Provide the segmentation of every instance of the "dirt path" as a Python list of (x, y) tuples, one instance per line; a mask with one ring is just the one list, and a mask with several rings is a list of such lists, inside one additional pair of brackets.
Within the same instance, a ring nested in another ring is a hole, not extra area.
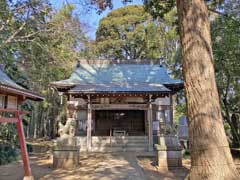
[[(52, 159), (50, 155), (46, 154), (38, 154), (30, 156), (32, 170), (35, 180), (160, 180), (183, 180), (187, 174), (190, 167), (190, 162), (189, 158), (183, 160), (183, 167), (181, 168), (170, 170), (169, 171), (157, 168), (155, 158), (145, 157), (147, 156), (136, 157), (136, 155), (132, 153), (116, 153), (112, 154), (108, 153), (96, 153), (92, 154), (82, 154), (80, 157), (80, 165), (78, 168), (71, 170), (66, 170), (60, 169), (56, 170), (52, 169)], [(23, 171), (22, 167), (21, 162), (16, 162), (6, 165), (0, 167), (0, 180), (23, 180)], [(237, 166), (240, 172), (240, 160), (235, 159), (235, 162)]]
[[(61, 170), (63, 169), (53, 170), (51, 167), (52, 160), (50, 156), (42, 155), (35, 156), (31, 156), (31, 165), (33, 174), (35, 179), (44, 180), (106, 180), (146, 180), (141, 168), (138, 164), (136, 159), (134, 155), (129, 153), (107, 154), (100, 153), (94, 154), (82, 155), (80, 159), (80, 167), (73, 170)], [(0, 168), (0, 180), (22, 180), (23, 175), (23, 171), (20, 162), (16, 162), (8, 165), (2, 166)]]

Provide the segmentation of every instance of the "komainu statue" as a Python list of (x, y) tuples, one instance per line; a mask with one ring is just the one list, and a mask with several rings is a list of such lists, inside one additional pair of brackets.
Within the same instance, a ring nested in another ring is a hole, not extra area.
[(58, 133), (60, 136), (61, 137), (74, 137), (75, 135), (76, 122), (75, 113), (74, 109), (68, 109), (68, 117), (65, 125), (63, 125), (60, 121), (58, 124), (59, 128)]

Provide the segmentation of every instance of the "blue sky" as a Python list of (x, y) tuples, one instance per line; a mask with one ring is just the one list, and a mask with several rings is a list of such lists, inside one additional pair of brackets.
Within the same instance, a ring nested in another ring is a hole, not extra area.
[[(50, 0), (54, 8), (58, 9), (62, 6), (64, 2), (73, 3), (76, 7), (76, 15), (77, 13), (79, 17), (81, 22), (84, 23), (85, 31), (90, 38), (93, 39), (95, 38), (95, 33), (99, 23), (100, 19), (106, 16), (111, 10), (108, 9), (101, 14), (99, 16), (94, 9), (92, 9), (89, 11), (88, 12), (82, 3), (84, 2), (81, 0)], [(113, 0), (113, 9), (116, 9), (124, 6), (121, 1), (122, 0)], [(133, 2), (131, 3), (129, 3), (129, 5), (142, 4), (142, 0), (133, 0)]]

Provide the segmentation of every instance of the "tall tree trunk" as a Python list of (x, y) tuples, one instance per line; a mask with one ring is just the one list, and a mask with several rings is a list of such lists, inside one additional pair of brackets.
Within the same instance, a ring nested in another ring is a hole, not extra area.
[(235, 166), (230, 151), (229, 145), (225, 134), (219, 101), (214, 72), (213, 61), (210, 32), (210, 27), (208, 19), (208, 11), (204, 0), (177, 0), (177, 5), (182, 49), (183, 61), (183, 70), (187, 101), (187, 105), (189, 129), (189, 135), (191, 155), (191, 169), (188, 177), (192, 180), (225, 180), (240, 179)]

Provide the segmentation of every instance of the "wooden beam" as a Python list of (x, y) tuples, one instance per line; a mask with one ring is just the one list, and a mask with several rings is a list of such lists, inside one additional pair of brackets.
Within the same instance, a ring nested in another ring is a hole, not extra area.
[(119, 110), (117, 109), (122, 110), (148, 110), (148, 105), (146, 104), (93, 104), (91, 107), (92, 109), (97, 110)]
[(26, 111), (21, 111), (17, 109), (12, 109), (8, 108), (6, 109), (0, 108), (0, 112), (6, 112), (15, 113), (19, 113), (21, 115), (26, 114), (30, 113)]
[(0, 123), (7, 123), (5, 122), (10, 123), (16, 123), (20, 120), (17, 118), (10, 118), (0, 117)]

